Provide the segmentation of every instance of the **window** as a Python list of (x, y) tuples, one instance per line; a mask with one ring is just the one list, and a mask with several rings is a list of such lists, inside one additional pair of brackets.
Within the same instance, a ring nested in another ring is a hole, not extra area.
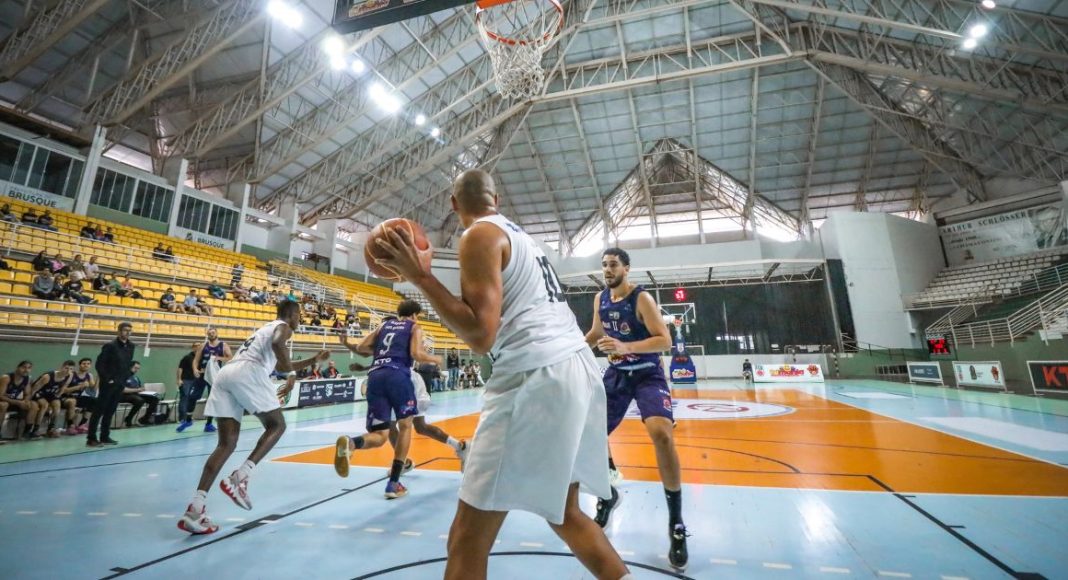
[(131, 199), (133, 195), (136, 179), (120, 173), (101, 168), (96, 175), (90, 203), (123, 212), (129, 212)]
[(73, 198), (76, 194), (81, 171), (82, 162), (62, 154), (38, 147), (29, 176), (28, 186), (47, 192)]
[(20, 151), (25, 145), (20, 141), (0, 135), (0, 180), (5, 180), (10, 181), (15, 168)]
[(178, 218), (178, 226), (187, 229), (203, 233), (207, 233), (207, 226), (211, 205), (206, 201), (188, 196), (183, 196), (181, 201)]
[(235, 238), (238, 212), (221, 206), (213, 205), (211, 212), (211, 221), (209, 230), (205, 233), (218, 237), (231, 240)]
[(173, 200), (174, 192), (168, 188), (141, 181), (138, 185), (131, 213), (143, 217), (166, 223), (169, 219)]

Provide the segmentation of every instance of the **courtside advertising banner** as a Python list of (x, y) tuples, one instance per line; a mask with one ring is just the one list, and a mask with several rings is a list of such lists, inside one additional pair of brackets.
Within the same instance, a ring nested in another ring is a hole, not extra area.
[(754, 381), (768, 383), (824, 383), (824, 376), (821, 366), (815, 363), (805, 364), (787, 364), (760, 364), (754, 365)]
[(1005, 389), (1004, 374), (999, 361), (954, 361), (952, 365), (958, 386), (973, 386), (977, 387)]
[(356, 400), (357, 386), (357, 378), (342, 378), (340, 379), (328, 379), (300, 381), (297, 388), (299, 392), (298, 399), (298, 407), (346, 402), (352, 402)]
[(908, 372), (910, 382), (919, 383), (926, 383), (943, 384), (943, 378), (941, 372), (940, 365), (936, 362), (907, 362)]
[(1060, 360), (1058, 361), (1027, 361), (1028, 369), (1034, 391), (1048, 393), (1068, 393), (1068, 360)]

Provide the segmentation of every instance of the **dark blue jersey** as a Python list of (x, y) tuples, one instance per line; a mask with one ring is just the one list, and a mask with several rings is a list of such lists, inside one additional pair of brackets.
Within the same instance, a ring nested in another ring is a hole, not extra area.
[(411, 320), (390, 319), (383, 322), (379, 328), (375, 341), (372, 366), (371, 371), (381, 368), (390, 368), (408, 371), (414, 366), (410, 346), (415, 322)]
[(24, 376), (21, 382), (16, 382), (16, 377), (14, 373), (8, 373), (9, 381), (5, 394), (5, 396), (13, 399), (19, 399), (28, 388), (30, 385), (30, 381), (29, 376)]
[[(637, 303), (639, 294), (645, 290), (637, 285), (626, 297), (616, 303), (611, 300), (611, 288), (603, 289), (599, 301), (599, 315), (605, 335), (623, 342), (635, 342), (649, 338), (651, 335), (646, 326), (639, 320)], [(633, 370), (661, 365), (660, 353), (647, 353), (633, 354), (622, 355), (612, 354), (608, 357), (610, 365), (621, 370)]]
[(72, 375), (68, 375), (65, 379), (56, 381), (56, 371), (50, 371), (43, 376), (47, 376), (49, 381), (36, 392), (33, 397), (34, 399), (47, 398), (56, 398), (59, 394), (61, 388), (67, 385)]
[(224, 355), (224, 342), (220, 340), (214, 347), (206, 341), (202, 350), (200, 359), (198, 362), (198, 370), (203, 371), (206, 367), (208, 362), (212, 356), (221, 357)]

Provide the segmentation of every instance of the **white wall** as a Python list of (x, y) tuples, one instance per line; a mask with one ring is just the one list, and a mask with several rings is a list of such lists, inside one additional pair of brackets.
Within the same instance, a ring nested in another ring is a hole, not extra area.
[[(439, 260), (435, 259), (432, 263), (431, 270), (435, 277), (454, 295), (460, 296), (460, 279), (458, 262), (451, 260)], [(419, 292), (411, 283), (404, 282), (394, 285), (394, 290), (401, 293), (412, 292)]]
[(911, 320), (903, 305), (902, 295), (921, 291), (944, 265), (936, 227), (887, 214), (871, 213), (833, 213), (816, 235), (823, 243), (827, 258), (843, 260), (850, 304), (858, 341), (889, 348), (918, 348), (920, 344)]
[(261, 225), (246, 222), (241, 224), (242, 232), (241, 236), (243, 245), (248, 245), (252, 247), (269, 249), (269, 229)]

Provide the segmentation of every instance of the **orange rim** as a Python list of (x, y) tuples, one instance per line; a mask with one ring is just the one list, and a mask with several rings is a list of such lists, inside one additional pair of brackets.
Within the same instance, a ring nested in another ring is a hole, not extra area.
[[(482, 0), (477, 3), (475, 19), (477, 26), (491, 39), (498, 42), (512, 46), (517, 45), (526, 45), (531, 43), (528, 41), (514, 39), (500, 35), (483, 27), (481, 16), (484, 11), (493, 7), (506, 4), (513, 0)], [(557, 26), (544, 34), (540, 40), (542, 42), (547, 41), (561, 30), (564, 22), (563, 11), (563, 6), (560, 0), (546, 0), (557, 10), (558, 16), (558, 21)]]

